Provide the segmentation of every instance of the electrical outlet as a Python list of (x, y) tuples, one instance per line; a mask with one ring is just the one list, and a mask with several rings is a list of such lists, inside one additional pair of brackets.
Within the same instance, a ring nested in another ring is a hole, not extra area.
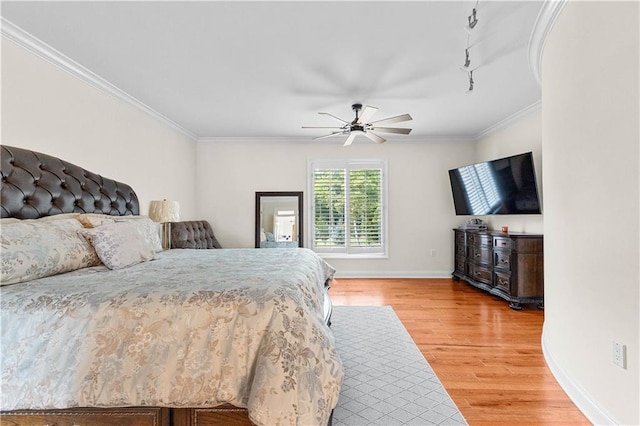
[(613, 363), (626, 370), (626, 345), (619, 342), (613, 342)]
[(435, 249), (431, 249), (430, 252), (430, 256), (432, 257), (436, 257), (437, 253)]

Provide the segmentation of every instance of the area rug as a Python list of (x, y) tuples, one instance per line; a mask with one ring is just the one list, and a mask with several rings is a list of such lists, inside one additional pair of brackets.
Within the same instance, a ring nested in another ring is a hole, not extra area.
[(351, 426), (378, 425), (382, 426), (405, 425), (467, 425), (466, 421), (413, 341), (394, 311), (390, 306), (334, 306), (331, 327), (335, 335), (337, 348), (345, 368), (345, 379), (338, 404), (334, 411), (333, 426)]

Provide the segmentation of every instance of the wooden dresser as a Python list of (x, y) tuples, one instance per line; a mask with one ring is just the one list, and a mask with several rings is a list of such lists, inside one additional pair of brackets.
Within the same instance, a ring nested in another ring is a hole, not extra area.
[(482, 231), (459, 229), (454, 229), (455, 268), (452, 274), (454, 279), (463, 280), (478, 288), (509, 301), (512, 309), (520, 310), (523, 304), (535, 303), (542, 310), (544, 303), (543, 234), (512, 233), (506, 234), (496, 231)]

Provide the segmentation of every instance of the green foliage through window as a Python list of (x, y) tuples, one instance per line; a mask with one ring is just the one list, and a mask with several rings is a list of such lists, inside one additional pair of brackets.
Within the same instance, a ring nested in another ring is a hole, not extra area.
[(313, 200), (312, 245), (317, 251), (353, 253), (357, 252), (382, 253), (384, 249), (383, 244), (383, 170), (381, 161), (367, 166), (359, 163), (350, 164), (346, 161), (344, 166), (314, 164), (312, 170), (312, 186)]

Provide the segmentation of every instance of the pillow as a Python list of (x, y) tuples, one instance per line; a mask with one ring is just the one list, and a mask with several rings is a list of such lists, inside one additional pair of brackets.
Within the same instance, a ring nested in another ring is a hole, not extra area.
[(67, 219), (77, 219), (77, 217), (81, 214), (79, 213), (63, 213), (61, 214), (57, 214), (55, 215), (42, 217), (38, 219), (30, 219), (32, 220), (36, 220), (42, 222), (48, 222)]
[(74, 218), (66, 219), (41, 221), (42, 219), (3, 223), (0, 232), (1, 261), (0, 266), (0, 285), (4, 285), (27, 281), (100, 264), (100, 260), (91, 245), (77, 233), (83, 226)]
[(152, 245), (154, 252), (158, 252), (163, 251), (162, 242), (160, 238), (161, 224), (154, 222), (147, 216), (142, 216), (138, 215), (134, 216), (114, 216), (102, 214), (93, 214), (81, 214), (76, 218), (87, 228), (94, 228), (102, 225), (106, 223), (121, 222), (130, 222), (135, 224), (144, 237)]
[(271, 242), (275, 241), (275, 238), (273, 233), (269, 232), (265, 232), (266, 240)]
[(146, 261), (151, 260), (155, 257), (153, 248), (150, 243), (146, 240), (136, 225), (128, 220), (124, 222), (111, 222), (92, 229), (85, 229), (78, 231), (91, 242), (98, 256), (107, 268), (112, 269), (119, 269)]
[(105, 214), (91, 213), (84, 213), (77, 216), (76, 219), (82, 223), (85, 228), (92, 228), (97, 227), (101, 225), (106, 222), (111, 222), (116, 217), (109, 215)]

